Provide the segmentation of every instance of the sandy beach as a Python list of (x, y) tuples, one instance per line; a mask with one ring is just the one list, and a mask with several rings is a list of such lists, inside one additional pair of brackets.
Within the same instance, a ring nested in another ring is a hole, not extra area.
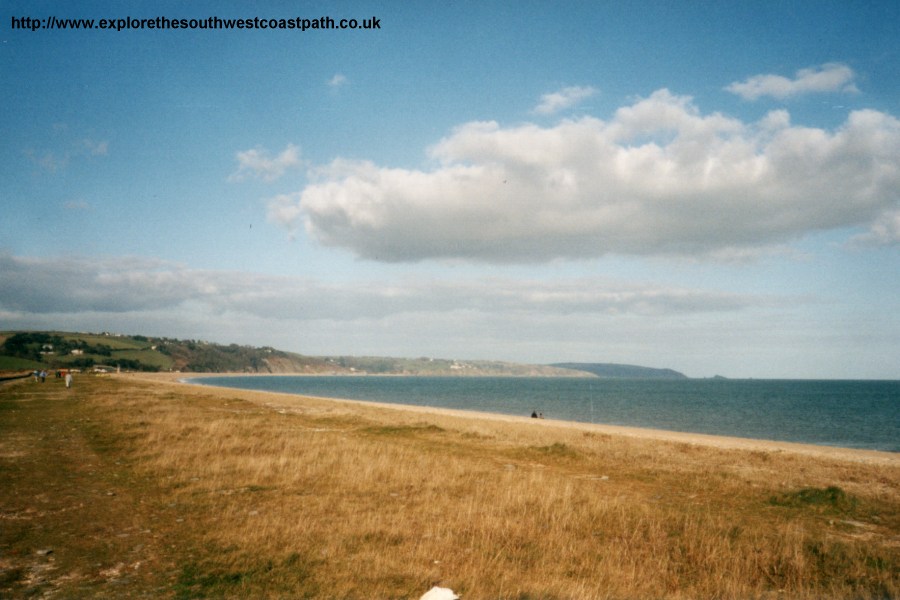
[[(433, 407), (405, 405), (333, 398), (303, 396), (273, 392), (255, 391), (190, 383), (186, 380), (203, 378), (205, 374), (165, 373), (130, 373), (116, 376), (150, 381), (234, 396), (276, 410), (294, 411), (302, 404), (307, 406), (311, 404), (333, 410), (351, 410), (372, 409), (382, 414), (386, 411), (393, 412), (397, 418), (424, 415), (463, 422), (468, 421), (476, 423), (480, 420), (520, 426), (575, 430), (600, 434), (695, 445), (724, 449), (777, 453), (787, 453), (861, 463), (900, 466), (900, 454), (869, 450), (825, 446), (770, 440), (763, 440), (643, 428), (522, 417), (493, 413), (457, 410)], [(215, 376), (248, 376), (244, 373), (234, 374), (215, 374)]]

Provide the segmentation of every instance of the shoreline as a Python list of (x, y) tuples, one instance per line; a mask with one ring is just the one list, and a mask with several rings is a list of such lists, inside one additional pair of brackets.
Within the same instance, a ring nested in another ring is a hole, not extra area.
[[(514, 425), (555, 429), (573, 430), (620, 437), (702, 446), (720, 449), (796, 454), (836, 460), (899, 467), (900, 454), (886, 451), (817, 445), (783, 441), (747, 438), (636, 427), (547, 419), (540, 419), (496, 413), (329, 397), (313, 396), (280, 392), (243, 389), (187, 382), (190, 378), (241, 376), (246, 374), (127, 373), (109, 375), (116, 378), (137, 380), (181, 386), (186, 389), (234, 394), (255, 403), (277, 410), (289, 410), (300, 401), (308, 400), (347, 407), (367, 408), (419, 415), (431, 415), (475, 422), (480, 421), (500, 422)], [(284, 401), (281, 406), (273, 404), (274, 399)]]

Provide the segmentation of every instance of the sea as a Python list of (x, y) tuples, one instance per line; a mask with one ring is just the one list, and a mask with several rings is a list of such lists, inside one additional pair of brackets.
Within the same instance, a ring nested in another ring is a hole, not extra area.
[(343, 376), (297, 376), (201, 377), (188, 379), (193, 383), (312, 396), (371, 401), (526, 416), (536, 412), (549, 419), (615, 425), (892, 452), (900, 452), (900, 381), (708, 379), (638, 380), (573, 377), (485, 377)]

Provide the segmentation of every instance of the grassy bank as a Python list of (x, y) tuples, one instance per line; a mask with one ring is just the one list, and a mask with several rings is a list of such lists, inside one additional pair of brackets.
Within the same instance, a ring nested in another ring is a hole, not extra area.
[(900, 467), (765, 451), (742, 451), (608, 435), (574, 429), (409, 412), (316, 400), (293, 400), (253, 393), (84, 376), (69, 391), (58, 381), (10, 383), (0, 388), (0, 581), (0, 597), (51, 597), (416, 598), (435, 583), (452, 588), (466, 600), (549, 598), (900, 598)]

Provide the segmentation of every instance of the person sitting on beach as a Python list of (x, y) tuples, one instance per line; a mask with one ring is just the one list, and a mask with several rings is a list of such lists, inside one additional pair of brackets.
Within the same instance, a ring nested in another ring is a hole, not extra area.
[(531, 418), (538, 418), (538, 415), (536, 411), (533, 411), (531, 415)]

